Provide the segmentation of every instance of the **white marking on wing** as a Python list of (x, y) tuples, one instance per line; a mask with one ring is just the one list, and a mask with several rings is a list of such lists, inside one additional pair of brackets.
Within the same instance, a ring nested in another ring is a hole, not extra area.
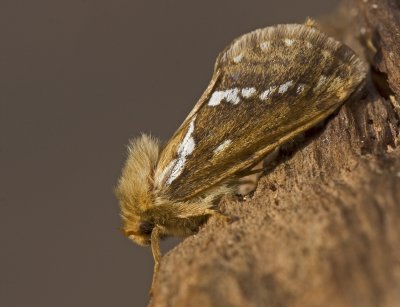
[(236, 104), (240, 102), (240, 99), (238, 95), (239, 94), (239, 90), (238, 88), (234, 88), (232, 89), (226, 90), (226, 95), (225, 99), (229, 102)]
[(246, 87), (248, 88), (243, 88), (241, 91), (241, 95), (245, 98), (249, 98), (253, 96), (256, 92), (256, 89), (253, 87)]
[(289, 88), (289, 87), (293, 85), (293, 81), (291, 80), (279, 86), (278, 93), (282, 94), (286, 92)]
[(277, 86), (271, 86), (271, 87), (260, 94), (259, 98), (262, 100), (267, 100), (271, 94), (275, 91), (276, 87)]
[(240, 102), (240, 99), (238, 95), (239, 94), (239, 90), (238, 88), (234, 88), (232, 89), (228, 89), (224, 91), (215, 91), (212, 95), (208, 103), (209, 106), (214, 106), (218, 105), (224, 100), (233, 104), (236, 104)]
[[(183, 170), (188, 156), (193, 152), (195, 147), (195, 143), (194, 139), (192, 135), (194, 131), (194, 126), (195, 116), (190, 123), (188, 130), (181, 144), (179, 145), (177, 153), (178, 153), (178, 158), (173, 161), (176, 161), (174, 165), (166, 182), (169, 185), (181, 174)], [(170, 167), (172, 166), (167, 166)]]
[(220, 144), (217, 148), (215, 148), (213, 152), (215, 153), (213, 154), (216, 154), (222, 151), (229, 146), (232, 142), (232, 141), (228, 139), (229, 140), (226, 140)]
[(224, 91), (214, 91), (208, 103), (209, 106), (214, 106), (219, 105), (224, 97), (225, 94)]
[(186, 156), (192, 153), (194, 149), (195, 145), (195, 142), (192, 136), (192, 134), (194, 130), (194, 123), (195, 117), (191, 122), (189, 126), (188, 130), (182, 142), (178, 148), (178, 154), (181, 156)]
[(175, 164), (166, 182), (167, 185), (170, 185), (182, 172), (183, 171), (186, 160), (186, 157), (180, 157)]
[(309, 49), (313, 47), (313, 44), (308, 41), (306, 43), (307, 48), (309, 48)]
[(167, 165), (155, 179), (155, 186), (157, 187), (161, 186), (161, 185), (164, 181), (164, 179), (166, 176), (171, 174), (171, 170), (174, 165), (176, 164), (177, 160), (178, 159), (174, 159)]
[(306, 84), (299, 84), (297, 87), (296, 93), (300, 94), (301, 93), (304, 91)]

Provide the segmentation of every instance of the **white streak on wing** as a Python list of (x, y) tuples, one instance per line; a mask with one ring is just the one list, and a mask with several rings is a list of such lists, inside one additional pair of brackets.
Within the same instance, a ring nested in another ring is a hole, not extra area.
[(286, 46), (292, 46), (294, 44), (294, 40), (290, 39), (284, 39), (284, 42)]
[(212, 95), (208, 103), (209, 106), (214, 106), (218, 105), (224, 100), (233, 104), (236, 104), (240, 102), (240, 99), (238, 95), (239, 93), (239, 89), (237, 88), (231, 88), (233, 89), (228, 89), (224, 91), (215, 91)]
[(260, 97), (261, 100), (265, 100), (268, 99), (269, 96), (271, 92), (270, 89), (267, 89), (267, 90), (261, 93), (259, 97)]
[(181, 144), (179, 145), (178, 150), (178, 155), (181, 156), (185, 156), (185, 157), (189, 155), (193, 152), (195, 146), (195, 142), (192, 136), (192, 134), (194, 130), (194, 122), (195, 118), (193, 118), (190, 124), (187, 132)]
[(214, 106), (219, 105), (224, 97), (225, 94), (224, 91), (214, 91), (208, 103), (209, 106)]
[(174, 159), (167, 165), (155, 179), (155, 186), (157, 187), (161, 186), (164, 181), (165, 177), (171, 173), (171, 171), (172, 167), (176, 164), (177, 160), (178, 159)]
[(175, 164), (166, 182), (167, 185), (170, 185), (182, 172), (183, 171), (186, 160), (186, 157), (180, 157), (176, 163)]
[(226, 140), (220, 144), (217, 148), (215, 148), (213, 152), (215, 153), (213, 154), (216, 154), (222, 151), (229, 146), (232, 142), (232, 141), (228, 139), (229, 140)]
[(238, 88), (234, 88), (232, 89), (226, 90), (226, 95), (225, 99), (229, 102), (236, 104), (240, 102), (240, 99), (238, 95), (239, 94), (239, 90)]
[(233, 58), (233, 60), (235, 63), (239, 63), (242, 59), (243, 58), (243, 54), (244, 53), (240, 54)]
[(271, 44), (270, 41), (266, 41), (260, 44), (260, 48), (264, 51), (269, 48)]
[(299, 84), (297, 87), (296, 93), (300, 94), (301, 93), (304, 91), (306, 85), (304, 84)]
[(309, 48), (309, 49), (313, 47), (313, 44), (308, 41), (306, 43), (307, 48)]
[(289, 87), (293, 85), (293, 81), (291, 80), (279, 86), (278, 93), (281, 94), (285, 93), (289, 88)]
[(262, 100), (267, 100), (269, 97), (273, 92), (276, 88), (276, 86), (271, 86), (271, 87), (260, 94), (259, 98)]
[(256, 89), (253, 87), (246, 87), (248, 88), (243, 88), (241, 91), (241, 95), (245, 98), (249, 98), (253, 96), (256, 92)]
[[(166, 182), (169, 185), (181, 174), (184, 168), (187, 158), (194, 150), (195, 146), (195, 142), (193, 137), (192, 136), (194, 129), (194, 125), (195, 117), (194, 117), (191, 122), (189, 126), (188, 130), (184, 138), (178, 148), (178, 158), (172, 162), (176, 161), (172, 169)], [(170, 164), (167, 168), (171, 168)]]

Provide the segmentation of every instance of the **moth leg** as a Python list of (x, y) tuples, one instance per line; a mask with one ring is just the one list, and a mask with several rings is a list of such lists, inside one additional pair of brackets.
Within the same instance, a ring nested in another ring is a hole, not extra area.
[(246, 197), (250, 195), (254, 192), (258, 184), (258, 182), (263, 172), (264, 161), (262, 161), (256, 165), (250, 172), (250, 174), (239, 179), (239, 184), (238, 186), (235, 194), (239, 196), (242, 200), (246, 200)]
[(182, 206), (178, 205), (174, 209), (182, 212), (176, 217), (181, 218), (189, 218), (199, 216), (208, 216), (206, 215), (214, 216), (220, 220), (222, 220), (226, 222), (230, 222), (234, 219), (232, 217), (217, 210), (210, 207), (205, 207), (201, 205), (197, 206), (193, 204), (189, 206), (187, 205)]
[(230, 221), (231, 217), (228, 215), (222, 213), (210, 207), (206, 207), (202, 205), (201, 204), (196, 206), (195, 204), (190, 205), (184, 204), (186, 205), (176, 205), (174, 209), (177, 211), (180, 211), (180, 214), (176, 216), (179, 218), (189, 218), (199, 216), (208, 216), (206, 215), (214, 216), (221, 220)]
[(151, 247), (154, 260), (154, 269), (151, 287), (150, 292), (150, 297), (153, 293), (154, 286), (157, 278), (158, 273), (160, 264), (161, 257), (160, 244), (160, 227), (156, 225), (153, 229), (151, 235)]
[(227, 215), (215, 210), (211, 209), (205, 209), (205, 212), (203, 213), (214, 216), (218, 219), (224, 222), (231, 223), (233, 219), (231, 216)]
[(252, 195), (257, 187), (259, 179), (262, 176), (266, 166), (273, 163), (275, 161), (279, 154), (280, 147), (276, 147), (272, 152), (267, 155), (264, 159), (255, 166), (243, 177), (239, 180), (239, 184), (236, 191), (236, 195), (242, 200), (245, 200)]

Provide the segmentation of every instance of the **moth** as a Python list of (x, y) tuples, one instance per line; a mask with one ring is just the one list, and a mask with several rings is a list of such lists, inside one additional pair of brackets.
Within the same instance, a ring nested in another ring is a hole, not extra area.
[(131, 240), (141, 245), (151, 245), (155, 263), (153, 279), (159, 268), (160, 258), (159, 239), (166, 236), (185, 236), (195, 233), (211, 216), (226, 217), (218, 211), (218, 202), (222, 196), (233, 193), (239, 186), (241, 178), (252, 173), (251, 169), (280, 146), (325, 119), (341, 106), (361, 85), (367, 72), (362, 62), (349, 47), (320, 32), (311, 20), (303, 24), (283, 24), (256, 30), (237, 38), (221, 52), (217, 58), (210, 84), (176, 132), (165, 145), (145, 133), (131, 141), (128, 147), (128, 156), (116, 189), (116, 195), (119, 200), (124, 232)]

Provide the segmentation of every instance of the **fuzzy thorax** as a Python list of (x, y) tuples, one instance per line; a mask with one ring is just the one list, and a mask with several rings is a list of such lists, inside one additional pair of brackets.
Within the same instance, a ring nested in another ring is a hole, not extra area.
[(199, 226), (203, 224), (213, 212), (211, 209), (222, 195), (229, 193), (231, 189), (222, 184), (209, 190), (201, 195), (188, 201), (183, 202), (179, 202), (169, 199), (164, 195), (163, 190), (156, 182), (155, 175), (161, 147), (158, 140), (150, 136), (144, 134), (133, 140), (128, 147), (128, 157), (124, 167), (116, 189), (116, 194), (120, 204), (121, 214), (124, 223), (123, 230), (126, 235), (135, 242), (141, 245), (145, 245), (150, 244), (150, 239), (152, 230), (156, 225), (161, 231), (161, 235), (186, 236), (192, 234), (198, 230)]
[(149, 244), (152, 223), (143, 220), (142, 217), (147, 210), (151, 207), (154, 200), (154, 196), (152, 192), (153, 186), (153, 176), (159, 156), (160, 149), (160, 145), (158, 140), (150, 136), (143, 134), (143, 135), (131, 141), (128, 147), (128, 157), (124, 167), (116, 189), (116, 195), (119, 200), (122, 218), (124, 222), (123, 229), (126, 235), (141, 245)]

